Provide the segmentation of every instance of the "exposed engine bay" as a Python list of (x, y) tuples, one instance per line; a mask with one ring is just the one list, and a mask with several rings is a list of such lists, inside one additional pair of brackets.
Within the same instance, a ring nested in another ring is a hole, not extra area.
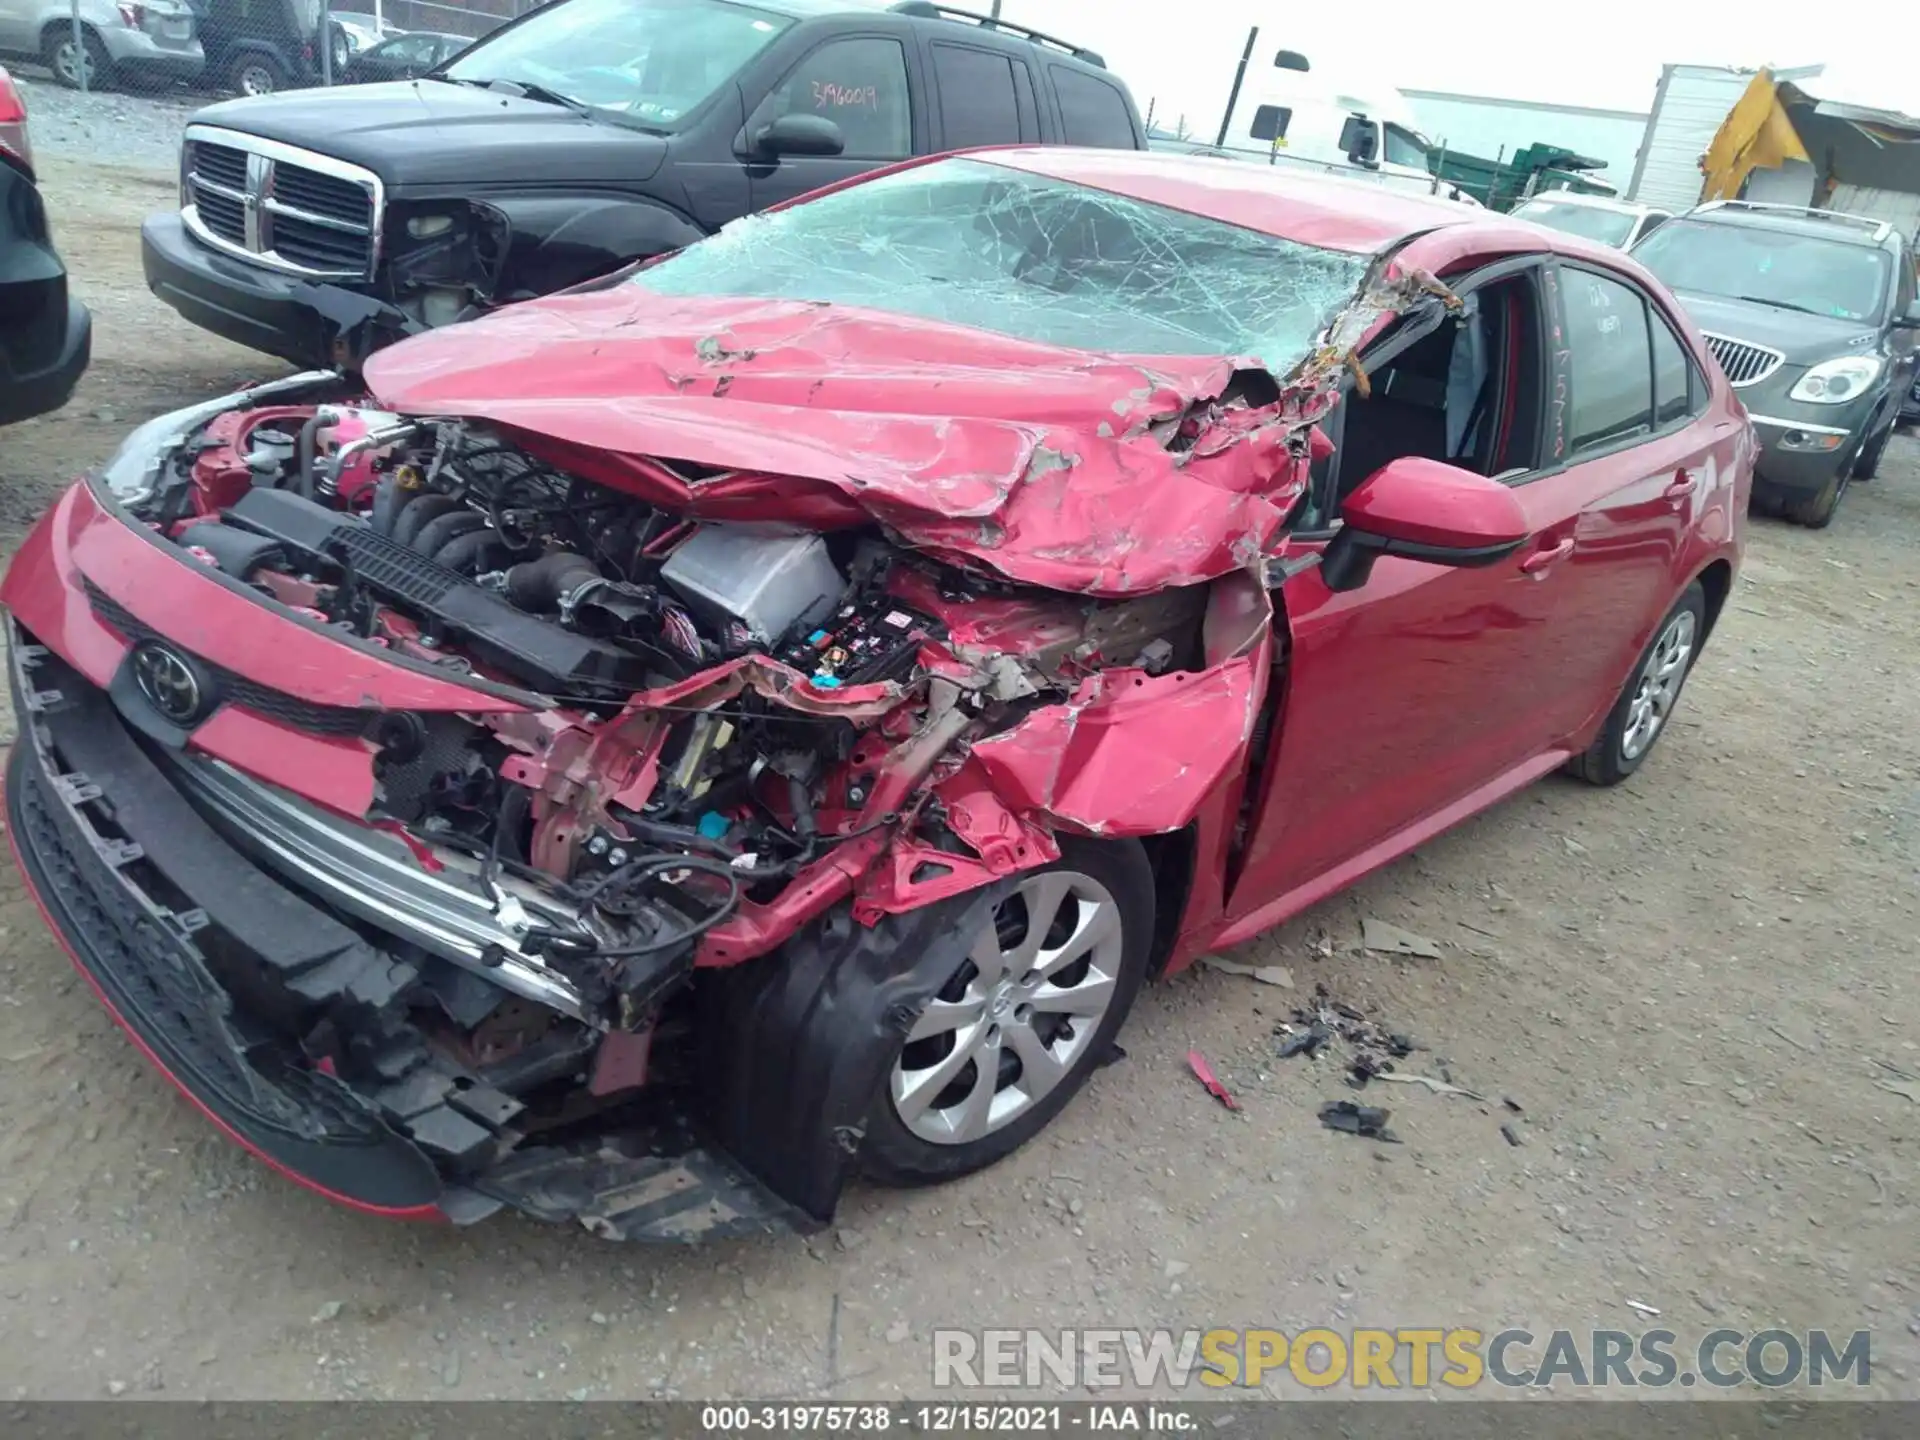
[[(458, 1170), (495, 1162), (501, 1146), (581, 1120), (580, 1081), (609, 1104), (663, 1078), (660, 1047), (698, 966), (729, 966), (768, 952), (837, 903), (869, 925), (1058, 857), (1052, 834), (994, 793), (1045, 787), (1016, 753), (991, 777), (992, 745), (1026, 720), (1100, 706), (1108, 678), (1142, 686), (1204, 669), (1208, 585), (1118, 600), (1075, 599), (939, 561), (896, 545), (879, 525), (817, 533), (781, 525), (691, 520), (556, 468), (481, 425), (314, 404), (239, 407), (214, 416), (167, 456), (125, 513), (177, 546), (186, 560), (307, 625), (499, 696), (498, 706), (461, 712), (306, 705), (258, 680), (209, 672), (207, 693), (361, 758), (371, 774), (365, 811), (339, 813), (181, 746), (165, 761), (176, 785), (223, 835), (418, 972), (372, 1015), (308, 1014), (299, 1047), (342, 1081), (383, 1087), (422, 1072), (500, 1096), (514, 1132), (461, 1133), (473, 1152), (443, 1154)], [(157, 632), (89, 582), (94, 614), (137, 646)], [(207, 712), (166, 717), (189, 731)]]

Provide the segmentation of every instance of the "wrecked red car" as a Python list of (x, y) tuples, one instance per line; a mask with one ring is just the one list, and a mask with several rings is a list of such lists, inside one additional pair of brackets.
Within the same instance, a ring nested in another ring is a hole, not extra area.
[(8, 771), (9, 837), (50, 923), (133, 1040), (228, 1134), (307, 1186), (371, 1212), (470, 1221), (506, 1206), (615, 1237), (665, 1239), (826, 1223), (850, 1173), (927, 1183), (988, 1165), (1044, 1127), (1103, 1063), (1142, 982), (1252, 936), (1555, 768), (1608, 785), (1644, 762), (1733, 583), (1754, 453), (1752, 429), (1691, 324), (1662, 287), (1621, 253), (1446, 203), (1195, 157), (1016, 148), (912, 163), (755, 218), (634, 273), (409, 341), (372, 358), (361, 380), (303, 375), (155, 420), (38, 523), (4, 581), (19, 736)]

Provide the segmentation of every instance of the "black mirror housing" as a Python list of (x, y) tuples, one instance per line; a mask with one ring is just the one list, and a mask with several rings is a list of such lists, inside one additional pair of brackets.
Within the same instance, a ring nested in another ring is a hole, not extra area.
[(845, 149), (845, 134), (836, 123), (827, 117), (803, 113), (787, 113), (760, 127), (751, 138), (751, 152), (762, 159), (776, 159), (783, 156), (831, 157), (841, 155)]

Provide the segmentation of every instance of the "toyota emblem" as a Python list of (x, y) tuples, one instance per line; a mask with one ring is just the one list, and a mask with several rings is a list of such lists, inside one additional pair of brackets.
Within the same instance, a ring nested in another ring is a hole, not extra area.
[(165, 645), (149, 641), (137, 646), (132, 659), (134, 677), (142, 694), (161, 716), (176, 725), (187, 726), (199, 719), (205, 711), (210, 687), (204, 683), (197, 667), (184, 656)]

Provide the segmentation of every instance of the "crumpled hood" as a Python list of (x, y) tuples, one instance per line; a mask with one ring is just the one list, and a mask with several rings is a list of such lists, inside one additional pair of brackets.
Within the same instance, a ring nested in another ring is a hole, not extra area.
[[(910, 545), (984, 563), (1016, 581), (1111, 597), (1208, 580), (1250, 563), (1271, 541), (1304, 482), (1279, 406), (1211, 405), (1251, 363), (1222, 358), (1138, 360), (1042, 345), (896, 314), (794, 301), (665, 298), (632, 285), (516, 306), (480, 321), (422, 335), (372, 356), (364, 374), (376, 401), (395, 412), (484, 419), (553, 464), (696, 517), (790, 522), (825, 529), (881, 521)], [(1176, 452), (1167, 441), (1185, 417), (1188, 436)]]

